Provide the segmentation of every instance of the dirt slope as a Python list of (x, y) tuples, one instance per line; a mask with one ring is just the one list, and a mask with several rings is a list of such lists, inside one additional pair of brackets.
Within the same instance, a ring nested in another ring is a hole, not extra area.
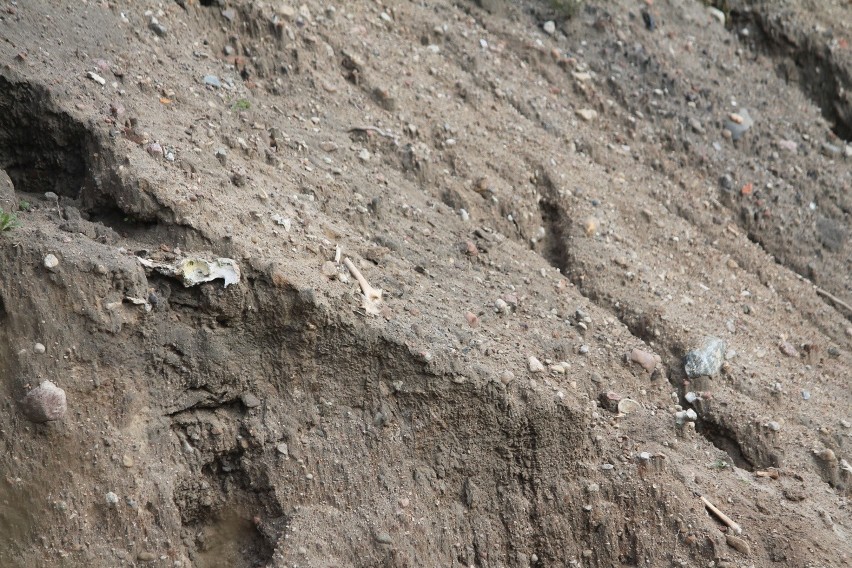
[[(0, 208), (16, 211), (19, 226), (0, 233), (0, 470), (0, 566), (316, 566), (756, 566), (844, 566), (850, 562), (852, 295), (850, 89), (852, 7), (846, 1), (723, 2), (714, 14), (700, 1), (588, 1), (569, 19), (544, 2), (186, 2), (4, 2), (0, 13)], [(235, 260), (241, 280), (187, 285), (161, 268), (186, 259)], [(65, 391), (68, 408), (62, 419), (37, 425), (24, 396), (47, 379)], [(712, 376), (687, 377), (683, 358), (709, 336), (725, 340), (725, 365)], [(345, 258), (382, 294), (382, 302), (366, 302)], [(708, 513), (703, 496), (741, 527), (741, 534)]]

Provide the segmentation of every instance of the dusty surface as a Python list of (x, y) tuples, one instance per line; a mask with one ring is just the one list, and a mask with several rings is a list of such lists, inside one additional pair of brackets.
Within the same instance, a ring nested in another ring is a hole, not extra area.
[[(852, 294), (850, 111), (852, 9), (847, 1), (724, 2), (725, 27), (699, 1), (587, 2), (572, 19), (556, 18), (548, 3), (481, 1), (304, 3), (190, 2), (2, 2), (0, 10), (0, 207), (16, 210), (20, 226), (0, 234), (0, 471), (0, 566), (481, 566), (843, 566), (852, 562), (850, 498)], [(139, 262), (170, 263), (186, 257), (235, 259), (243, 278), (225, 289), (221, 279), (190, 287)], [(19, 400), (45, 379), (66, 391), (68, 412), (61, 420), (37, 425), (26, 418)], [(683, 357), (710, 335), (727, 343), (726, 364), (714, 377), (687, 378)], [(384, 299), (367, 306), (342, 259), (349, 257)], [(739, 537), (706, 511), (702, 495), (742, 527)], [(732, 113), (753, 126), (736, 142), (722, 130)], [(689, 409), (698, 419), (679, 425), (675, 414)]]

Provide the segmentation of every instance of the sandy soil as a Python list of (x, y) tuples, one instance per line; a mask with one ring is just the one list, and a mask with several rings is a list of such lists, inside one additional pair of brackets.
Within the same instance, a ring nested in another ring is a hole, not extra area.
[[(715, 13), (700, 1), (586, 1), (569, 17), (552, 2), (467, 1), (298, 3), (208, 0), (149, 2), (0, 2), (0, 208), (18, 221), (0, 233), (0, 566), (115, 567), (549, 566), (832, 567), (851, 564), (852, 310), (852, 145), (852, 5), (843, 1), (719, 1)], [(685, 362), (710, 337), (725, 342), (720, 369), (690, 377)], [(187, 260), (217, 262), (222, 277), (198, 284), (172, 269)], [(43, 380), (63, 390), (67, 409), (44, 393)]]

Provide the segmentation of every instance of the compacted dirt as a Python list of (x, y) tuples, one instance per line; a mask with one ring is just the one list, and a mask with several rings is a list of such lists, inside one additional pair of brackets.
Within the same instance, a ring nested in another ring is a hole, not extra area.
[[(693, 0), (551, 2), (483, 0), (304, 2), (0, 1), (0, 207), (18, 221), (0, 234), (0, 567), (513, 566), (837, 567), (852, 564), (852, 365), (852, 146), (852, 6), (843, 0), (731, 1), (709, 6)], [(710, 376), (687, 376), (684, 357), (709, 337), (725, 341), (724, 364)], [(64, 390), (68, 409), (58, 421), (34, 423), (32, 391), (45, 380)], [(169, 270), (185, 260), (219, 261), (228, 278), (192, 284)], [(346, 261), (383, 295), (366, 298)]]

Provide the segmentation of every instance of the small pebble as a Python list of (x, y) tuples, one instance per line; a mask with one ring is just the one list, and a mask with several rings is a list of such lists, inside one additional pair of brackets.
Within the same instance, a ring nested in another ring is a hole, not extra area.
[(60, 420), (65, 414), (67, 410), (67, 403), (65, 391), (57, 386), (51, 381), (43, 381), (39, 386), (29, 391), (21, 402), (21, 409), (26, 418), (33, 422), (38, 423)]
[(577, 109), (576, 114), (586, 122), (590, 122), (596, 119), (598, 115), (598, 112), (592, 109)]
[(250, 393), (245, 393), (241, 395), (241, 400), (246, 407), (247, 408), (255, 408), (261, 405), (260, 399), (254, 395)]
[(392, 537), (387, 533), (383, 532), (377, 534), (375, 538), (377, 543), (387, 545), (392, 544)]
[(44, 354), (46, 351), (46, 347), (41, 343), (35, 343), (33, 349), (33, 351), (37, 354)]
[(590, 216), (585, 219), (583, 224), (585, 232), (587, 236), (592, 236), (596, 234), (600, 227), (600, 223), (598, 219), (592, 216)]
[(656, 358), (653, 354), (637, 348), (635, 348), (631, 351), (630, 360), (638, 364), (648, 372), (653, 372), (656, 367), (658, 362)]
[(779, 345), (780, 351), (785, 355), (789, 357), (798, 357), (798, 352), (792, 344), (787, 341), (782, 341)]
[(113, 506), (117, 504), (119, 500), (118, 496), (113, 492), (109, 491), (111, 492), (106, 493), (105, 497), (106, 501), (109, 505)]
[(500, 380), (504, 385), (508, 385), (515, 377), (513, 372), (509, 370), (506, 370), (502, 372), (500, 376)]
[(286, 456), (288, 455), (288, 446), (286, 443), (282, 442), (276, 445), (276, 450), (277, 450), (279, 454)]
[(52, 254), (47, 254), (44, 259), (44, 265), (47, 269), (51, 270), (55, 268), (59, 265), (59, 261), (57, 257)]
[(128, 455), (124, 455), (122, 458), (122, 465), (126, 468), (130, 468), (134, 466), (134, 461), (132, 457)]
[(470, 327), (477, 327), (478, 323), (478, 317), (474, 314), (469, 311), (465, 313), (465, 315), (466, 319)]
[(807, 390), (802, 390), (801, 393), (803, 399), (805, 400), (809, 400), (811, 397), (811, 393)]
[(370, 160), (371, 158), (371, 154), (368, 149), (364, 148), (359, 152), (358, 157), (361, 161), (366, 162)]
[(546, 34), (550, 35), (554, 34), (556, 30), (556, 26), (554, 21), (546, 21), (543, 25), (543, 30)]
[(585, 355), (589, 353), (590, 349), (588, 345), (581, 345), (579, 349), (579, 353), (582, 355)]
[(766, 425), (770, 430), (775, 431), (775, 432), (780, 431), (781, 427), (780, 423), (776, 421), (771, 421), (766, 424)]
[(528, 361), (529, 371), (533, 373), (540, 373), (544, 371), (544, 366), (535, 356), (530, 356)]
[(137, 554), (137, 560), (144, 562), (151, 562), (155, 561), (157, 557), (154, 553), (144, 551)]
[(727, 544), (742, 554), (747, 556), (750, 555), (750, 547), (748, 543), (743, 539), (739, 537), (735, 536), (731, 534), (726, 534), (726, 540)]

